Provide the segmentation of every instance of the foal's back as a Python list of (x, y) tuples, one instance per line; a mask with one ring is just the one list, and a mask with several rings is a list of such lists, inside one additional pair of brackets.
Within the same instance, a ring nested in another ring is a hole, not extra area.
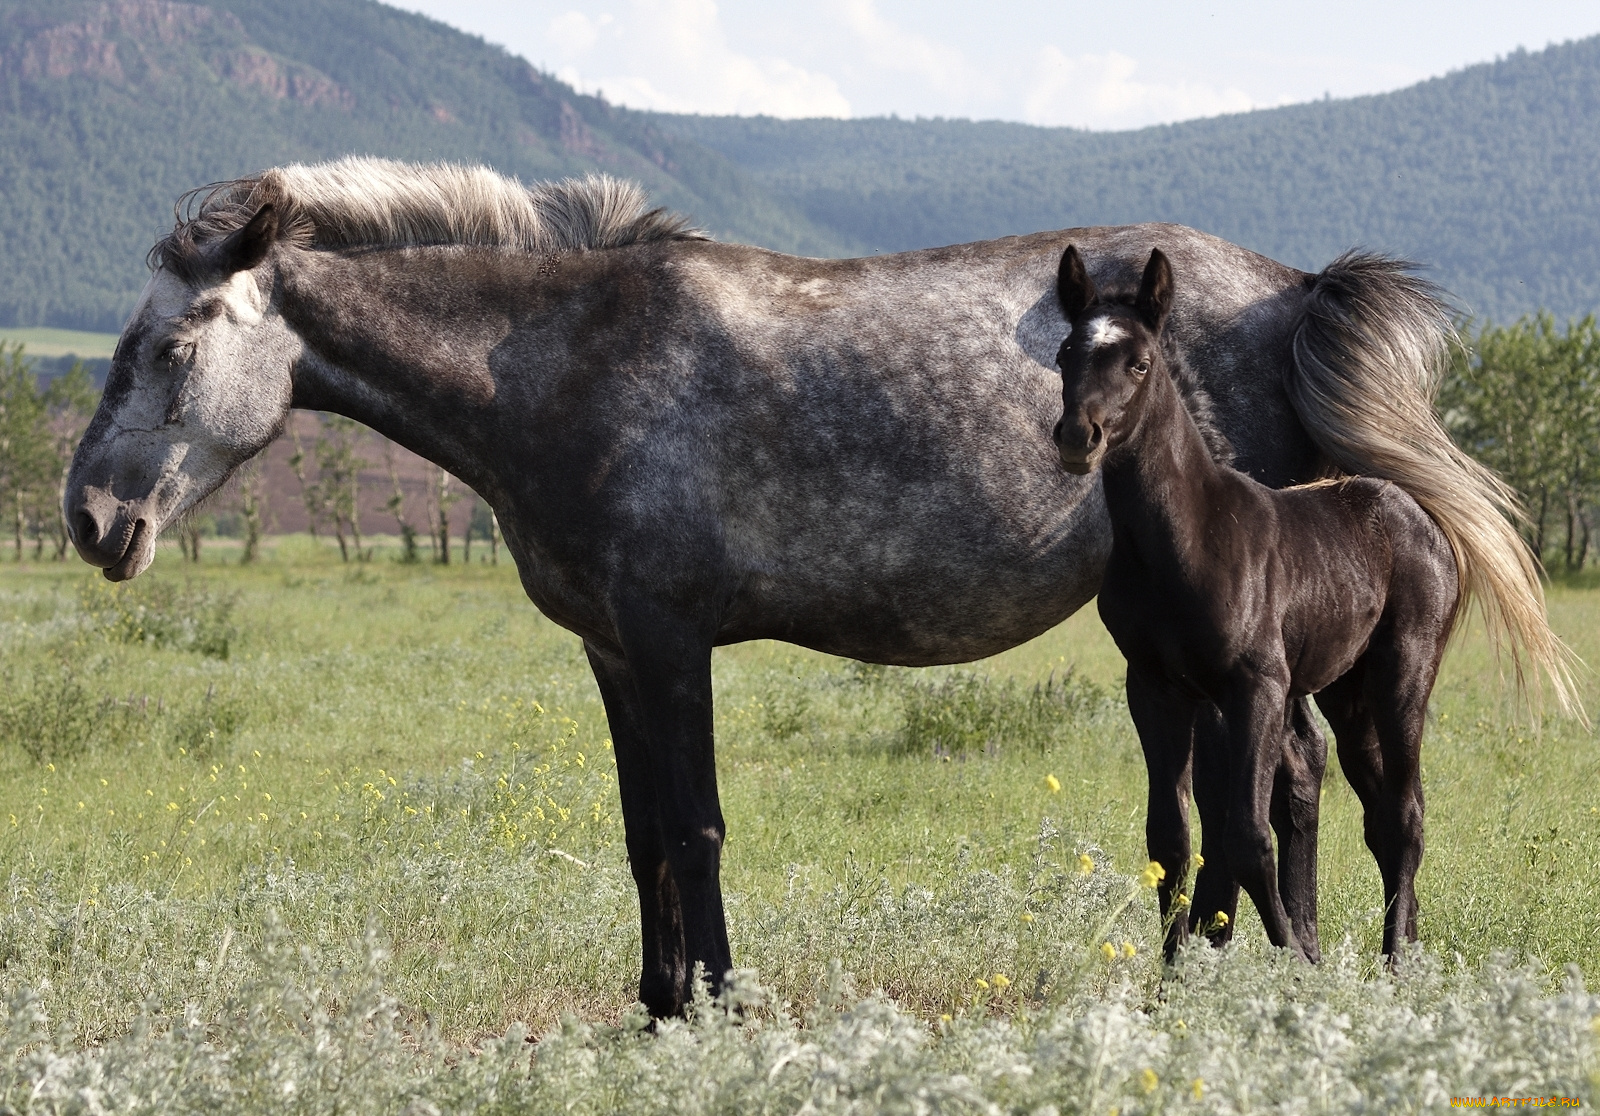
[(1390, 482), (1360, 476), (1293, 489), (1271, 490), (1236, 472), (1237, 481), (1271, 511), (1227, 520), (1242, 546), (1255, 550), (1254, 568), (1260, 571), (1258, 607), (1278, 631), (1293, 693), (1317, 693), (1348, 672), (1372, 644), (1375, 634), (1414, 636), (1442, 643), (1453, 622), (1458, 593), (1455, 557), (1442, 531), (1409, 494)]

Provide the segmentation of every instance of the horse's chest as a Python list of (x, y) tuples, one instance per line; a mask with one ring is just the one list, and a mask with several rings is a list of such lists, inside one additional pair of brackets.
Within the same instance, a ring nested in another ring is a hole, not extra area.
[(1119, 561), (1114, 552), (1098, 600), (1100, 617), (1132, 668), (1148, 676), (1160, 677), (1195, 693), (1208, 693), (1235, 660), (1235, 643), (1226, 627), (1215, 622), (1216, 602), (1172, 591), (1136, 562)]

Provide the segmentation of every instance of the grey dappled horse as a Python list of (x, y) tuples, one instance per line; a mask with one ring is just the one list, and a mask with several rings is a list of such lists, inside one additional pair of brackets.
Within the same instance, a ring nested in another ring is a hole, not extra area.
[(1185, 227), (1163, 225), (1071, 230), (867, 259), (817, 261), (711, 241), (646, 204), (637, 188), (601, 178), (526, 188), (483, 169), (356, 160), (281, 168), (216, 188), (151, 252), (152, 276), (119, 341), (102, 401), (73, 461), (65, 510), (79, 554), (117, 581), (146, 569), (162, 526), (203, 498), (279, 434), (292, 407), (329, 410), (358, 420), (463, 478), (495, 508), (528, 596), (547, 616), (582, 637), (610, 722), (644, 945), (640, 998), (658, 1016), (682, 1009), (696, 962), (716, 981), (732, 966), (718, 881), (723, 828), (712, 751), (711, 648), (766, 637), (868, 661), (919, 666), (989, 656), (1047, 630), (1095, 595), (1111, 541), (1099, 481), (1064, 472), (1050, 434), (1062, 410), (1055, 356), (1067, 329), (1055, 293), (1056, 265), (1069, 239), (1086, 251), (1100, 285), (1132, 284), (1156, 242), (1187, 277), (1170, 314), (1172, 337), (1209, 387), (1240, 467), (1273, 486), (1313, 478), (1330, 467), (1381, 472), (1390, 444), (1412, 444), (1407, 415), (1422, 410), (1447, 327), (1440, 305), (1394, 263), (1336, 264), (1314, 277)]

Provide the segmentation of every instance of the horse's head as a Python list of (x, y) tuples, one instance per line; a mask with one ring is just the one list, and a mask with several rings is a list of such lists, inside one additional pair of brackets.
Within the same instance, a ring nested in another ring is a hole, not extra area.
[(1107, 449), (1121, 442), (1137, 422), (1145, 386), (1153, 369), (1159, 371), (1164, 365), (1160, 332), (1171, 305), (1173, 286), (1171, 268), (1163, 252), (1152, 250), (1137, 296), (1131, 303), (1100, 300), (1075, 246), (1068, 246), (1060, 263), (1057, 293), (1071, 330), (1059, 349), (1057, 360), (1063, 376), (1063, 416), (1053, 432), (1064, 469), (1083, 476), (1098, 466)]
[(190, 245), (181, 258), (166, 258), (156, 267), (117, 345), (101, 402), (75, 454), (65, 494), (65, 518), (78, 553), (114, 582), (134, 577), (151, 564), (157, 535), (166, 523), (217, 489), (237, 467), (271, 442), (288, 414), (292, 390), (291, 369), (301, 345), (275, 308), (272, 258), (279, 220), (269, 204), (233, 232), (208, 244)]

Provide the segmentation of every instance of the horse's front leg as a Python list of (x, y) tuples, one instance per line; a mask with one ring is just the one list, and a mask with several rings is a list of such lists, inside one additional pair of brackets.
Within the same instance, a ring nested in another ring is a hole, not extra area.
[(715, 994), (732, 964), (720, 887), (720, 855), (726, 832), (717, 791), (712, 733), (710, 644), (690, 627), (644, 607), (626, 611), (621, 624), (622, 654), (589, 651), (611, 723), (631, 868), (640, 894), (643, 959), (640, 996), (656, 1018), (682, 1013), (692, 993), (691, 980), (695, 963), (701, 964)]
[(1295, 699), (1290, 705), (1290, 723), (1273, 788), (1271, 821), (1278, 838), (1278, 876), (1280, 893), (1299, 942), (1310, 961), (1320, 961), (1317, 904), (1318, 833), (1321, 789), (1326, 767), (1327, 743), (1311, 714), (1308, 697)]
[(1204, 862), (1196, 877), (1190, 916), (1190, 931), (1205, 934), (1213, 945), (1220, 946), (1232, 939), (1240, 889), (1228, 863), (1227, 820), (1231, 783), (1229, 748), (1226, 727), (1217, 708), (1209, 702), (1199, 707), (1194, 730), (1193, 790), (1201, 821), (1201, 852)]
[(1159, 906), (1166, 929), (1164, 949), (1169, 962), (1187, 938), (1190, 923), (1184, 911), (1172, 911), (1174, 896), (1187, 871), (1190, 855), (1188, 808), (1192, 767), (1193, 729), (1198, 703), (1158, 680), (1149, 678), (1129, 665), (1126, 690), (1128, 705), (1138, 732), (1148, 773), (1147, 846), (1150, 859), (1161, 865), (1165, 874), (1158, 886)]
[(585, 648), (605, 707), (616, 760), (628, 858), (639, 896), (642, 955), (639, 998), (655, 1018), (680, 1012), (691, 973), (685, 951), (680, 900), (666, 856), (657, 806), (654, 778), (649, 768), (647, 739), (634, 681), (623, 658), (586, 641)]
[(1253, 900), (1271, 942), (1310, 959), (1298, 940), (1278, 888), (1270, 820), (1273, 790), (1288, 733), (1286, 724), (1287, 688), (1285, 681), (1252, 675), (1234, 680), (1219, 705), (1228, 733), (1232, 785), (1228, 809), (1227, 838), (1229, 864), (1235, 878)]

